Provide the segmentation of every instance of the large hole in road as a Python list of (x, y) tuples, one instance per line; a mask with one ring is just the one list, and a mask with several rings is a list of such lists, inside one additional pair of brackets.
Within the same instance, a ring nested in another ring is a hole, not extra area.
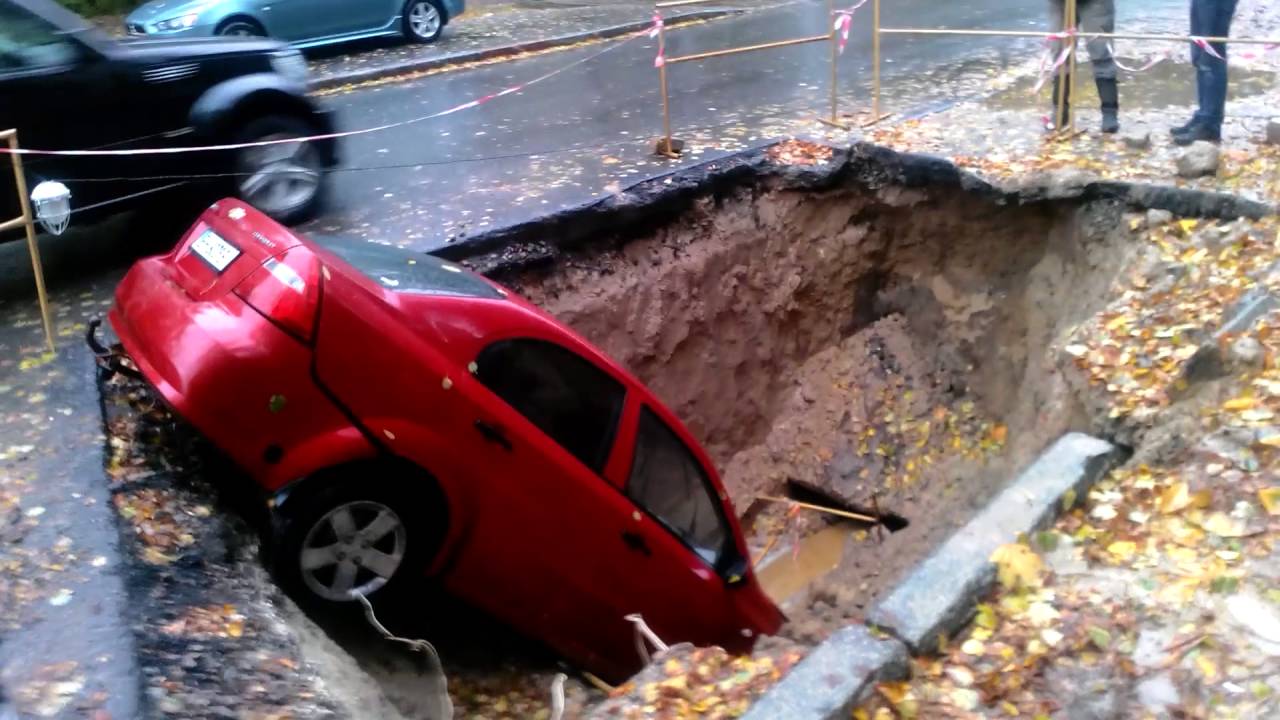
[[(765, 586), (793, 619), (784, 633), (810, 643), (862, 613), (892, 582), (963, 522), (1042, 448), (1067, 429), (1085, 429), (1085, 420), (1048, 350), (1056, 336), (1099, 307), (1128, 243), (1119, 205), (1058, 202), (1002, 204), (954, 188), (920, 189), (847, 187), (815, 193), (765, 185), (705, 199), (666, 227), (632, 240), (594, 241), (547, 265), (504, 273), (499, 277), (584, 335), (633, 371), (675, 410), (713, 455), (748, 533)], [(887, 517), (888, 532), (788, 504), (786, 498)]]
[[(657, 229), (630, 229), (558, 252), (553, 262), (507, 268), (493, 275), (556, 315), (633, 371), (668, 403), (712, 453), (743, 522), (763, 585), (792, 618), (781, 634), (808, 645), (862, 614), (894, 581), (965, 521), (1042, 448), (1067, 429), (1089, 429), (1053, 354), (1054, 340), (1101, 306), (1131, 247), (1121, 205), (1104, 202), (1003, 203), (953, 187), (869, 188), (859, 182), (820, 191), (790, 189), (776, 178), (703, 199)], [(356, 607), (308, 616), (278, 598), (253, 558), (219, 548), (253, 546), (249, 530), (232, 519), (212, 547), (203, 576), (185, 565), (179, 576), (194, 588), (207, 576), (239, 579), (215, 585), (224, 594), (245, 585), (235, 609), (279, 616), (282, 624), (249, 618), (255, 638), (268, 626), (288, 635), (328, 692), (352, 717), (443, 717), (443, 698), (451, 697), (455, 717), (545, 718), (558, 660), (535, 646), (441, 598), (424, 582), (423, 592), (397, 600), (375, 599), (379, 620), (398, 636), (435, 641), (444, 662), (449, 691), (416, 653), (378, 635)], [(210, 488), (224, 485), (196, 463), (185, 475), (211, 475), (202, 481), (176, 480), (173, 487), (193, 504), (210, 505)], [(580, 678), (569, 677), (567, 718), (603, 696)], [(125, 473), (150, 481), (177, 466), (158, 460)], [(166, 635), (157, 647), (157, 673), (175, 672)], [(112, 448), (147, 446), (113, 430)], [(799, 508), (792, 500), (836, 510), (844, 515)], [(848, 518), (849, 514), (882, 518), (879, 524)]]

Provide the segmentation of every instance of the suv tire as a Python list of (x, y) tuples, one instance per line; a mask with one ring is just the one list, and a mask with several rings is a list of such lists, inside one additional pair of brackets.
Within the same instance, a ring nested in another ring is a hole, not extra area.
[(403, 22), (403, 32), (410, 41), (420, 43), (430, 43), (438, 39), (442, 32), (445, 24), (445, 15), (440, 5), (433, 0), (407, 0), (402, 14)]
[[(246, 148), (236, 151), (234, 194), (283, 224), (290, 225), (309, 219), (317, 212), (322, 203), (326, 182), (325, 169), (320, 149), (313, 143), (282, 144)], [(301, 120), (283, 114), (259, 118), (249, 123), (237, 138), (237, 142), (253, 142), (301, 137), (314, 134), (312, 128)]]
[(246, 37), (266, 37), (267, 33), (261, 25), (252, 19), (244, 18), (233, 18), (225, 22), (216, 29), (215, 34), (219, 36)]

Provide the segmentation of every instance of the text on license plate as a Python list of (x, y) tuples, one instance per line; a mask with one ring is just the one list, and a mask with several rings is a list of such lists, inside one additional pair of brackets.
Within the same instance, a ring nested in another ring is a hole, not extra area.
[(211, 230), (205, 230), (192, 244), (191, 248), (193, 252), (211, 265), (216, 271), (221, 272), (240, 254), (240, 250), (219, 236)]

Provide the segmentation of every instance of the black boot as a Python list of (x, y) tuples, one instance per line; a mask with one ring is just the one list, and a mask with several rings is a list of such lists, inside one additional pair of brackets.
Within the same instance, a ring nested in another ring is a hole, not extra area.
[[(1061, 85), (1063, 78), (1059, 75), (1055, 75), (1053, 85), (1053, 92), (1051, 98), (1052, 106), (1045, 129), (1049, 132), (1068, 127), (1070, 123), (1070, 75), (1068, 72), (1065, 86)], [(1058, 113), (1058, 106), (1060, 87), (1064, 97), (1061, 114)]]
[(1120, 128), (1118, 117), (1119, 108), (1118, 85), (1116, 78), (1097, 78), (1096, 83), (1101, 102), (1101, 111), (1102, 115), (1101, 132), (1110, 134), (1117, 133)]

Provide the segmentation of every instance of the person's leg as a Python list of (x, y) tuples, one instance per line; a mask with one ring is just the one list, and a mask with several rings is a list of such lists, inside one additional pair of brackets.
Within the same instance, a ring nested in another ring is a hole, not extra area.
[[(1114, 133), (1119, 131), (1118, 111), (1119, 101), (1117, 67), (1111, 51), (1110, 41), (1101, 37), (1087, 40), (1087, 47), (1092, 63), (1095, 80), (1101, 101), (1102, 121), (1101, 130), (1106, 133)], [(1115, 28), (1115, 0), (1082, 0), (1078, 8), (1081, 34), (1087, 38), (1091, 34), (1101, 33), (1108, 34), (1113, 33)]]
[[(1203, 119), (1210, 129), (1219, 134), (1225, 115), (1225, 107), (1229, 81), (1228, 52), (1227, 44), (1222, 42), (1209, 43), (1221, 58), (1213, 57), (1209, 52), (1202, 52), (1202, 64), (1208, 70), (1202, 71), (1197, 67), (1198, 78), (1203, 71), (1206, 85), (1201, 107)], [(1211, 37), (1229, 37), (1231, 24), (1237, 5), (1237, 0), (1214, 0), (1212, 13), (1206, 36)]]
[[(1196, 70), (1198, 103), (1199, 107), (1190, 125), (1175, 134), (1175, 141), (1182, 145), (1199, 140), (1219, 141), (1224, 117), (1228, 81), (1227, 46), (1221, 42), (1214, 42), (1209, 45), (1219, 57), (1192, 43), (1192, 59)], [(1191, 34), (1200, 37), (1226, 37), (1229, 33), (1238, 0), (1192, 0), (1192, 21)]]
[[(1211, 59), (1204, 50), (1193, 42), (1190, 48), (1192, 65), (1196, 72), (1197, 107), (1191, 119), (1186, 124), (1172, 129), (1174, 135), (1184, 134), (1202, 123), (1203, 117), (1203, 109), (1205, 102), (1204, 83), (1201, 78), (1200, 71), (1204, 58)], [(1205, 29), (1209, 26), (1209, 19), (1213, 0), (1192, 0), (1190, 7), (1190, 34), (1194, 36), (1206, 35)]]

